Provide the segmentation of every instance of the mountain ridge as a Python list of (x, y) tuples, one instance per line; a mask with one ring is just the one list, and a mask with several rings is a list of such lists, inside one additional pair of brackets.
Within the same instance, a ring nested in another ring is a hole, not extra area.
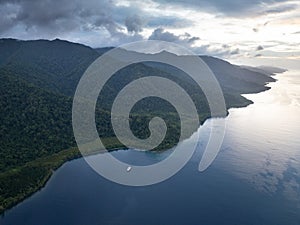
[[(72, 99), (78, 83), (85, 70), (102, 54), (112, 49), (111, 47), (96, 49), (80, 44), (56, 39), (51, 41), (47, 40), (34, 40), (24, 41), (13, 39), (0, 39), (0, 65), (1, 93), (0, 97), (1, 117), (0, 135), (1, 139), (0, 150), (0, 213), (12, 206), (43, 186), (54, 169), (58, 167), (66, 161), (80, 155), (77, 149), (71, 148), (76, 145), (72, 130)], [(210, 117), (208, 104), (204, 94), (197, 84), (182, 71), (168, 65), (150, 62), (134, 64), (122, 69), (112, 76), (99, 96), (96, 111), (96, 122), (99, 135), (106, 140), (108, 148), (123, 147), (114, 136), (110, 122), (110, 109), (115, 97), (121, 89), (135, 79), (155, 75), (167, 78), (175, 82), (188, 92), (197, 107), (201, 123)], [(237, 66), (223, 60), (208, 56), (201, 56), (202, 60), (211, 68), (219, 82), (224, 93), (227, 108), (248, 106), (252, 102), (240, 95), (247, 93), (255, 93), (269, 89), (266, 84), (276, 80), (268, 75)], [(131, 112), (130, 123), (133, 133), (140, 138), (145, 138), (149, 136), (148, 122), (155, 116), (160, 116), (166, 121), (168, 128), (166, 138), (157, 150), (160, 150), (173, 147), (178, 141), (180, 128), (176, 111), (171, 105), (162, 100), (154, 98), (148, 98), (138, 103)], [(47, 168), (37, 173), (36, 168)]]

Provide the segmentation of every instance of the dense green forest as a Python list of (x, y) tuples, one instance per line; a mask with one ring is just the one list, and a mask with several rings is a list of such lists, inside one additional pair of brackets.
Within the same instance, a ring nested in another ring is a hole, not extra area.
[[(0, 212), (13, 205), (43, 186), (54, 170), (66, 161), (81, 156), (76, 147), (72, 126), (72, 99), (78, 83), (83, 73), (94, 60), (111, 48), (94, 49), (83, 45), (60, 40), (52, 40), (22, 41), (11, 39), (0, 39), (0, 46), (0, 139)], [(198, 110), (200, 121), (204, 122), (210, 115), (207, 101), (203, 93), (193, 81), (183, 72), (173, 67), (162, 64), (149, 62), (130, 65), (117, 72), (108, 82), (99, 97), (96, 112), (96, 120), (98, 132), (107, 148), (112, 149), (124, 147), (115, 137), (110, 121), (110, 111), (113, 101), (118, 93), (125, 85), (138, 78), (153, 75), (164, 77), (172, 80), (181, 86), (190, 95)], [(223, 90), (227, 107), (240, 107), (248, 105), (250, 101), (240, 95), (244, 93), (252, 93), (267, 90), (265, 83), (275, 81), (268, 74), (233, 65), (225, 61), (207, 56), (201, 56), (215, 74)], [(172, 147), (178, 143), (180, 128), (179, 118), (173, 106), (163, 100), (155, 98), (148, 98), (139, 102), (134, 108), (130, 117), (131, 129), (136, 136), (143, 138), (149, 137), (148, 122), (155, 116), (162, 117), (166, 122), (168, 129), (165, 139), (155, 150), (161, 150)]]

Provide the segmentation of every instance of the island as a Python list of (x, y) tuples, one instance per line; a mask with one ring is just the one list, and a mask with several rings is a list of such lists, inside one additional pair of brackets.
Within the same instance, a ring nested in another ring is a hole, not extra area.
[[(15, 205), (43, 187), (54, 171), (67, 161), (81, 157), (74, 138), (72, 127), (72, 99), (78, 83), (82, 75), (92, 62), (112, 48), (100, 48), (96, 49), (80, 44), (57, 39), (53, 40), (39, 40), (25, 41), (13, 39), (0, 39), (0, 108), (1, 118), (0, 133), (0, 213)], [(114, 98), (125, 85), (138, 78), (149, 76), (153, 74), (173, 80), (186, 90), (196, 105), (201, 123), (210, 117), (209, 107), (204, 94), (195, 83), (182, 71), (168, 65), (150, 62), (133, 64), (117, 72), (109, 81), (99, 96), (96, 112), (96, 122), (99, 135), (108, 150), (127, 149), (115, 136), (110, 121), (110, 111)], [(271, 76), (277, 72), (284, 72), (275, 68), (238, 66), (217, 58), (206, 56), (199, 56), (212, 70), (220, 84), (224, 94), (227, 109), (234, 107), (244, 107), (253, 103), (241, 95), (244, 94), (261, 92), (270, 89), (265, 85), (276, 80)], [(154, 151), (161, 151), (171, 148), (177, 144), (179, 140), (180, 126), (179, 119), (174, 107), (162, 100), (153, 98), (142, 100), (132, 111), (130, 122), (132, 131), (138, 138), (145, 138), (149, 136), (148, 124), (152, 117), (158, 116), (165, 120), (168, 129), (165, 139)]]

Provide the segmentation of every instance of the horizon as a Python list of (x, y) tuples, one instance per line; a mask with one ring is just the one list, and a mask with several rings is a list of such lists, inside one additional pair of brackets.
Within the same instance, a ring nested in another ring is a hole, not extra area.
[[(258, 67), (256, 68), (263, 67), (271, 67), (285, 70), (289, 70), (288, 66), (276, 66), (272, 64), (270, 64), (267, 60), (265, 64), (257, 64), (257, 62), (251, 62), (245, 61), (245, 63), (242, 62), (244, 61), (235, 61), (233, 60), (220, 57), (206, 54), (196, 54), (201, 57), (203, 56), (212, 57), (226, 61), (232, 64), (235, 64), (239, 66), (245, 66)], [(60, 41), (67, 42), (74, 44), (79, 44), (90, 48), (95, 50), (100, 49), (111, 48), (115, 48), (119, 47), (122, 48), (122, 46), (111, 46), (93, 47), (83, 43), (77, 42), (75, 42), (71, 40), (57, 38), (51, 39), (40, 38), (36, 39), (31, 39), (25, 40), (27, 39), (21, 39), (10, 37), (1, 37), (0, 40), (8, 40), (25, 41), (23, 42), (30, 41), (48, 41), (50, 42), (58, 40)], [(146, 53), (149, 54), (158, 54), (165, 51), (169, 53), (176, 54), (171, 51), (165, 50), (166, 49), (157, 50), (157, 49), (152, 52), (150, 51)], [(300, 70), (300, 65), (298, 69), (298, 64), (296, 64), (296, 68), (292, 68), (292, 70)]]

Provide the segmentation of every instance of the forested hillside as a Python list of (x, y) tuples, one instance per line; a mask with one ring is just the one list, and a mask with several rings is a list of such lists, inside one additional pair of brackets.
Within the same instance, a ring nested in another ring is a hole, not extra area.
[[(78, 83), (83, 73), (94, 60), (111, 48), (93, 49), (87, 46), (60, 40), (52, 40), (22, 41), (11, 39), (0, 39), (0, 46), (0, 148), (0, 212), (16, 203), (35, 191), (43, 185), (54, 169), (61, 165), (66, 160), (81, 156), (76, 148), (71, 148), (76, 146), (72, 129), (72, 99)], [(173, 67), (157, 63), (141, 63), (131, 65), (117, 72), (109, 81), (99, 96), (96, 112), (96, 121), (99, 134), (103, 139), (109, 149), (122, 146), (115, 137), (110, 122), (110, 111), (113, 101), (118, 93), (125, 85), (138, 78), (153, 75), (164, 77), (172, 80), (185, 89), (195, 103), (202, 123), (210, 115), (207, 101), (203, 93), (196, 84), (183, 72)], [(268, 74), (233, 65), (225, 61), (207, 56), (200, 57), (205, 61), (215, 74), (224, 92), (227, 108), (246, 106), (252, 102), (241, 96), (242, 93), (251, 93), (266, 90), (265, 83), (275, 81)], [(147, 98), (136, 105), (132, 112), (130, 122), (133, 133), (142, 138), (149, 136), (148, 123), (155, 116), (159, 116), (165, 119), (168, 127), (166, 138), (157, 150), (169, 148), (177, 144), (180, 130), (179, 118), (174, 108), (163, 100), (155, 98)]]

